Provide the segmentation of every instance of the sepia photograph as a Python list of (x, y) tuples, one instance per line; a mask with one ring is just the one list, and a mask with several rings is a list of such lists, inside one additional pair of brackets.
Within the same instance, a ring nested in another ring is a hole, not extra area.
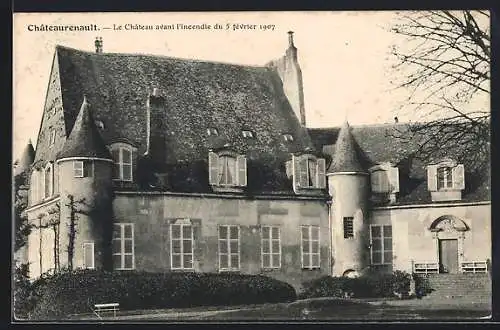
[(487, 9), (406, 11), (13, 13), (12, 278), (12, 321), (18, 323), (56, 322), (89, 323), (166, 322), (346, 322), (491, 321), (492, 273), (490, 125), (490, 13)]

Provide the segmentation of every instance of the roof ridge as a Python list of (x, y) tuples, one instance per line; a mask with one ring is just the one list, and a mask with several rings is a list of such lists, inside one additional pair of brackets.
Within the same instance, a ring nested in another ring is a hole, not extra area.
[(176, 60), (195, 63), (219, 64), (224, 65), (241, 67), (257, 69), (263, 69), (267, 70), (270, 69), (266, 64), (262, 65), (253, 65), (245, 64), (230, 62), (226, 62), (210, 60), (205, 60), (179, 57), (163, 55), (156, 54), (138, 53), (107, 52), (97, 53), (57, 44), (56, 46), (56, 51), (59, 49), (74, 51), (87, 54), (87, 55), (108, 56), (116, 56), (125, 57), (129, 56), (136, 57), (143, 57), (158, 58)]

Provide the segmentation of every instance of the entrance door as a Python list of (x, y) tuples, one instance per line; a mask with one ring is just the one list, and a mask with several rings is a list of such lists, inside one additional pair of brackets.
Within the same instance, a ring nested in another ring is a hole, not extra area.
[(440, 268), (440, 272), (445, 273), (458, 273), (458, 239), (443, 239), (439, 241), (439, 248)]

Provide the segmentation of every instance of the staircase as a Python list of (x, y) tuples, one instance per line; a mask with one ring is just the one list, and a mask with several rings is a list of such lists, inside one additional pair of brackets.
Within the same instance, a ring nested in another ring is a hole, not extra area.
[(487, 273), (464, 273), (460, 274), (430, 274), (426, 276), (433, 291), (426, 297), (434, 299), (438, 298), (443, 299), (447, 299), (464, 298), (472, 302), (490, 302), (492, 293), (491, 280)]

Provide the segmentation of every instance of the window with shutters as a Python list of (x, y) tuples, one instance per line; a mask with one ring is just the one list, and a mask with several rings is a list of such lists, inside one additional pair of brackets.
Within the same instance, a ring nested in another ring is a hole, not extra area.
[(227, 187), (245, 187), (247, 184), (247, 170), (246, 157), (242, 155), (239, 155), (233, 152), (224, 151), (219, 153), (209, 152), (209, 181), (212, 186)]
[(240, 230), (239, 226), (235, 225), (218, 225), (218, 244), (219, 266), (219, 271), (238, 271), (240, 268)]
[(427, 168), (427, 184), (433, 201), (443, 201), (460, 200), (462, 197), (462, 191), (465, 187), (464, 168), (463, 164), (458, 164), (454, 161), (450, 159), (446, 159), (437, 164), (429, 165)]
[(453, 188), (452, 173), (452, 168), (447, 166), (442, 166), (444, 167), (439, 167), (437, 170), (437, 188), (438, 190), (442, 189)]
[(83, 258), (84, 262), (83, 264), (83, 268), (90, 269), (94, 269), (95, 267), (94, 246), (94, 242), (84, 242), (83, 245)]
[(119, 143), (111, 145), (111, 154), (114, 162), (113, 173), (113, 179), (119, 181), (124, 181), (129, 182), (133, 181), (133, 154), (134, 148), (124, 143)]
[(92, 177), (93, 177), (94, 167), (94, 162), (90, 160), (75, 160), (77, 161), (73, 161), (73, 174), (75, 178)]
[(280, 228), (276, 226), (262, 226), (261, 231), (261, 252), (262, 268), (281, 268), (281, 245)]
[(319, 158), (312, 155), (292, 155), (292, 162), (291, 160), (292, 167), (293, 183), (295, 192), (300, 192), (301, 189), (322, 189), (326, 188), (325, 159)]
[(378, 194), (382, 194), (393, 193), (399, 192), (399, 171), (398, 167), (396, 167), (389, 163), (383, 163), (373, 167), (369, 170), (370, 174), (371, 188), (372, 193)]
[(113, 264), (115, 269), (120, 270), (131, 270), (135, 268), (134, 235), (134, 224), (130, 223), (115, 223), (114, 226), (112, 243), (113, 251)]
[(393, 255), (392, 246), (392, 225), (370, 225), (370, 243), (371, 265), (381, 265), (392, 264)]
[(193, 226), (190, 224), (170, 224), (171, 263), (171, 269), (178, 270), (193, 270), (193, 265), (194, 245)]
[(303, 269), (315, 269), (320, 268), (320, 226), (315, 226), (310, 225), (306, 226), (301, 226), (301, 260)]

